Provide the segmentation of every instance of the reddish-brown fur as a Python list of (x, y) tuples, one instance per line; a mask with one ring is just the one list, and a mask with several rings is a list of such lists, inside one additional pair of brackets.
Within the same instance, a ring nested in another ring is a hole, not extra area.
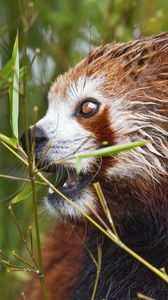
[[(76, 80), (81, 76), (87, 76), (93, 79), (99, 76), (103, 75), (106, 79), (101, 87), (101, 91), (104, 96), (113, 100), (116, 97), (126, 96), (129, 104), (136, 100), (152, 101), (148, 108), (155, 113), (159, 109), (163, 116), (168, 117), (168, 62), (166, 62), (168, 57), (168, 34), (162, 34), (155, 37), (142, 39), (124, 44), (105, 45), (97, 48), (90, 53), (88, 57), (67, 73), (63, 77), (59, 77), (57, 81), (50, 90), (51, 94), (59, 93), (62, 89), (62, 94), (66, 95), (69, 86), (71, 82)], [(168, 187), (167, 189), (168, 178), (167, 174), (156, 174), (158, 178), (156, 182), (152, 179), (144, 180), (142, 176), (136, 176), (131, 180), (128, 178), (121, 180), (114, 179), (106, 182), (103, 179), (108, 169), (112, 167), (118, 159), (117, 158), (104, 158), (98, 177), (103, 189), (108, 204), (113, 215), (117, 220), (119, 227), (119, 221), (122, 216), (129, 217), (148, 210), (154, 214), (158, 214), (162, 208), (168, 208)], [(68, 300), (70, 293), (80, 269), (80, 259), (83, 252), (82, 238), (72, 229), (72, 225), (68, 224), (63, 226), (58, 224), (54, 227), (52, 235), (46, 240), (46, 246), (43, 252), (44, 267), (47, 287), (49, 291), (50, 300)], [(94, 138), (100, 145), (103, 141), (107, 141), (110, 145), (114, 145), (119, 137), (119, 133), (112, 130), (109, 119), (109, 107), (107, 106), (102, 112), (89, 119), (79, 119), (78, 121), (83, 127), (91, 132)], [(27, 300), (38, 300), (42, 299), (40, 295), (38, 279), (34, 277), (29, 286)], [(132, 112), (141, 114), (146, 112), (146, 106), (142, 107), (132, 104)], [(155, 123), (168, 132), (168, 124), (161, 119), (157, 119)], [(168, 172), (167, 161), (165, 157), (160, 157), (160, 160)], [(81, 236), (84, 236), (84, 229), (81, 229)], [(128, 131), (126, 127), (125, 136)]]
[[(43, 250), (43, 260), (45, 273), (46, 285), (50, 300), (59, 299), (65, 300), (69, 298), (69, 294), (73, 287), (76, 279), (76, 275), (80, 269), (80, 261), (83, 250), (83, 244), (85, 240), (85, 232), (83, 228), (78, 227), (78, 231), (76, 233), (74, 226), (70, 224), (58, 223), (53, 228), (46, 240), (45, 246)], [(28, 300), (33, 300), (42, 299), (42, 297), (39, 280), (36, 275), (32, 279), (25, 292), (25, 294)]]

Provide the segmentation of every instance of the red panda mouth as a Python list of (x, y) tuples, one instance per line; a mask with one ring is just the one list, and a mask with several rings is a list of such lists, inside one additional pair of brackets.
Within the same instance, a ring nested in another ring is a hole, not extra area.
[(56, 186), (60, 190), (64, 193), (68, 193), (78, 191), (84, 186), (86, 186), (87, 183), (88, 185), (88, 177), (83, 174), (78, 175), (74, 172), (76, 171), (68, 171), (66, 176), (64, 178), (64, 175)]
[(76, 189), (80, 181), (81, 177), (84, 177), (82, 176), (75, 176), (77, 175), (73, 173), (69, 173), (64, 183), (63, 182), (62, 190), (63, 188), (66, 192), (66, 190), (68, 191)]
[[(54, 169), (54, 171), (52, 168), (52, 173), (50, 169), (50, 179), (49, 179), (54, 186), (63, 194), (71, 200), (74, 201), (78, 200), (79, 197), (80, 199), (80, 193), (92, 182), (92, 178), (93, 176), (85, 174), (83, 174), (77, 175), (75, 169), (70, 169), (66, 168), (63, 166), (59, 166)], [(61, 196), (50, 188), (49, 189), (47, 197), (47, 200), (54, 208), (64, 201), (65, 201)], [(49, 172), (49, 170), (46, 171)]]

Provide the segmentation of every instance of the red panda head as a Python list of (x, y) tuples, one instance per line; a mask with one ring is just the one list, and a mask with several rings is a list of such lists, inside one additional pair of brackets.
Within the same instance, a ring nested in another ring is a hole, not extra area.
[[(64, 75), (59, 77), (53, 84), (49, 92), (49, 106), (45, 117), (36, 124), (36, 129), (40, 132), (36, 144), (36, 155), (37, 161), (43, 155), (43, 165), (52, 165), (51, 171), (56, 173), (62, 183), (58, 188), (78, 206), (85, 212), (89, 213), (88, 203), (94, 210), (98, 209), (98, 200), (91, 184), (95, 181), (100, 182), (109, 206), (116, 216), (136, 207), (135, 200), (145, 204), (156, 205), (156, 200), (161, 191), (165, 190), (167, 179), (168, 140), (168, 34), (161, 35), (122, 44), (110, 44), (96, 48), (89, 53), (88, 57)], [(76, 167), (75, 154), (88, 150), (92, 150), (102, 147), (104, 142), (109, 145), (121, 144), (147, 138), (151, 143), (143, 148), (138, 148), (112, 156), (101, 158), (86, 158), (81, 161), (81, 173), (78, 177), (75, 172)], [(68, 203), (49, 188), (46, 204), (49, 210), (56, 215), (75, 217), (79, 217), (79, 213)], [(49, 142), (51, 147), (46, 148)]]

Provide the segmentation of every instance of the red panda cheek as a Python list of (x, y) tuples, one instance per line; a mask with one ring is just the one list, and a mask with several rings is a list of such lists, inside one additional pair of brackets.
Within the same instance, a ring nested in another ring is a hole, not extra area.
[(89, 118), (84, 118), (78, 117), (77, 119), (80, 124), (88, 131), (89, 131), (97, 143), (102, 144), (103, 142), (107, 142), (107, 145), (114, 145), (115, 143), (115, 133), (113, 130), (111, 125), (112, 123), (110, 119), (110, 115), (109, 108), (107, 105), (103, 110), (98, 112), (93, 116)]

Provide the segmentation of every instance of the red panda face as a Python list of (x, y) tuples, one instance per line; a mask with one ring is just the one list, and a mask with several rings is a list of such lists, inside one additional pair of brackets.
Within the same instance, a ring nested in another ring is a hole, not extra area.
[[(81, 161), (81, 174), (77, 177), (76, 170), (76, 165), (75, 154), (89, 150), (93, 150), (101, 147), (103, 141), (113, 142), (112, 130), (110, 122), (108, 99), (104, 99), (99, 90), (100, 86), (103, 81), (101, 78), (93, 79), (83, 76), (70, 84), (68, 88), (65, 80), (62, 76), (62, 87), (67, 89), (65, 96), (63, 91), (56, 94), (54, 91), (55, 86), (59, 83), (55, 82), (49, 94), (49, 107), (46, 116), (36, 124), (36, 127), (43, 129), (47, 135), (49, 143), (51, 144), (43, 160), (43, 165), (52, 165), (52, 169), (58, 177), (62, 177), (62, 186), (58, 189), (77, 204), (85, 212), (88, 210), (86, 206), (87, 203), (93, 207), (95, 204), (95, 197), (90, 184), (94, 182), (102, 167), (102, 159), (88, 158)], [(46, 204), (50, 211), (56, 214), (63, 215), (68, 215), (72, 216), (77, 215), (76, 211), (58, 195), (50, 189), (46, 200)], [(36, 144), (36, 158), (37, 161), (45, 150), (46, 145), (38, 147)], [(56, 164), (59, 160), (63, 160), (60, 164)]]
[[(98, 180), (104, 187), (107, 183), (110, 195), (110, 203), (117, 201), (117, 207), (121, 208), (120, 198), (126, 200), (121, 194), (133, 190), (137, 197), (142, 199), (141, 191), (143, 191), (143, 196), (155, 187), (160, 179), (167, 179), (167, 165), (165, 161), (168, 156), (167, 152), (168, 140), (168, 115), (167, 111), (168, 93), (165, 87), (168, 82), (168, 78), (162, 80), (160, 76), (163, 72), (165, 62), (162, 56), (156, 56), (155, 52), (159, 50), (168, 39), (167, 34), (165, 39), (155, 37), (125, 44), (108, 45), (97, 48), (90, 53), (89, 57), (56, 81), (51, 88), (49, 94), (49, 106), (45, 117), (35, 125), (42, 130), (47, 138), (47, 142), (36, 143), (36, 156), (37, 162), (43, 156), (42, 163), (46, 166), (51, 165), (49, 169), (58, 177), (62, 184), (57, 188), (85, 212), (90, 213), (87, 204), (97, 210), (97, 199), (91, 183)], [(104, 142), (109, 145), (121, 144), (144, 139), (148, 139), (152, 142), (144, 148), (140, 148), (119, 154), (115, 157), (95, 158), (87, 158), (81, 161), (81, 174), (77, 177), (75, 154), (89, 150), (93, 150), (102, 147)], [(78, 217), (79, 213), (57, 194), (50, 189), (45, 203), (51, 213), (62, 216)], [(126, 198), (130, 198), (130, 192)]]

